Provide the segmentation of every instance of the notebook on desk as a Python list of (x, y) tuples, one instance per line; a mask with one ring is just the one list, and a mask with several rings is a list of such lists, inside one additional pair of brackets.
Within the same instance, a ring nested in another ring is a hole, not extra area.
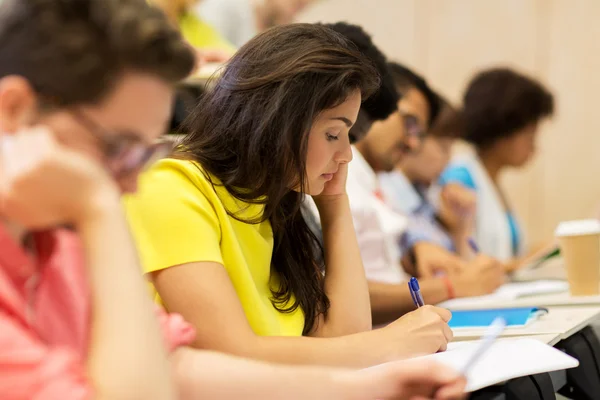
[[(471, 392), (519, 377), (541, 373), (574, 368), (579, 365), (578, 360), (550, 346), (533, 339), (518, 339), (498, 340), (490, 348), (478, 361), (475, 367), (469, 370), (467, 374), (467, 392)], [(433, 359), (460, 371), (471, 358), (473, 352), (477, 350), (477, 342), (452, 343), (446, 352), (438, 353), (423, 357)]]
[(569, 288), (567, 281), (553, 280), (538, 280), (540, 281), (520, 282), (515, 282), (507, 283), (503, 285), (493, 293), (489, 295), (453, 299), (439, 304), (440, 307), (451, 309), (465, 309), (474, 308), (478, 309), (485, 308), (501, 307), (503, 302), (511, 301), (528, 296), (566, 292)]
[(534, 321), (540, 316), (547, 313), (547, 309), (535, 307), (523, 307), (519, 308), (493, 309), (467, 310), (453, 311), (452, 318), (449, 322), (449, 327), (453, 329), (470, 328), (483, 328), (487, 327), (498, 317), (502, 317), (506, 322), (506, 328), (522, 328)]

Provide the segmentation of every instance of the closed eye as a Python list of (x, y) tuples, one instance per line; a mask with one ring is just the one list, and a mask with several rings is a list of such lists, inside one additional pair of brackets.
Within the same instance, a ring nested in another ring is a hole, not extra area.
[(326, 136), (327, 140), (330, 141), (335, 141), (339, 140), (339, 137), (337, 136), (335, 136), (331, 134), (327, 133)]

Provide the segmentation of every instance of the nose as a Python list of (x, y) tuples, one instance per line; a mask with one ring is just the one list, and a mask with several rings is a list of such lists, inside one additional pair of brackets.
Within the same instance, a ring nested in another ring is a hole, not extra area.
[(340, 164), (348, 163), (353, 160), (352, 145), (348, 144), (343, 146), (345, 147), (339, 151), (335, 154), (334, 161)]
[(421, 143), (421, 138), (411, 135), (407, 135), (404, 140), (404, 143), (408, 151), (412, 153), (412, 152), (416, 152), (420, 147)]

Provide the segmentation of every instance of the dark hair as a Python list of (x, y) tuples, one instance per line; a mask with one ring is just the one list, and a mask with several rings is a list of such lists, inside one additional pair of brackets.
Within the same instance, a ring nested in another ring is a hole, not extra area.
[(464, 134), (464, 123), (462, 113), (453, 106), (447, 99), (436, 93), (439, 112), (428, 131), (428, 134), (434, 137), (445, 138), (462, 138)]
[(175, 83), (189, 74), (195, 65), (195, 55), (178, 32), (160, 11), (152, 8), (143, 0), (4, 0), (0, 7), (0, 76), (17, 75), (26, 78), (43, 100), (49, 100), (54, 104), (65, 106), (80, 103), (98, 103), (110, 91), (124, 72), (137, 71), (151, 74), (170, 83)]
[(355, 44), (361, 53), (371, 60), (380, 75), (381, 83), (379, 89), (362, 104), (361, 109), (367, 113), (371, 121), (384, 120), (388, 118), (397, 108), (400, 97), (393, 78), (388, 68), (386, 56), (375, 46), (370, 35), (359, 26), (341, 22), (333, 24), (324, 25), (341, 34)]
[[(223, 185), (232, 196), (244, 202), (265, 205), (263, 214), (242, 222), (256, 223), (269, 219), (273, 230), (274, 242), (272, 268), (280, 274), (280, 287), (272, 293), (272, 303), (280, 312), (291, 312), (300, 307), (305, 316), (304, 334), (313, 330), (318, 314), (326, 314), (329, 304), (323, 285), (323, 278), (318, 262), (324, 251), (307, 225), (300, 211), (304, 191), (308, 135), (313, 122), (321, 112), (341, 104), (357, 89), (366, 97), (377, 89), (379, 81), (376, 71), (369, 61), (343, 36), (324, 26), (307, 24), (291, 24), (270, 29), (251, 40), (233, 56), (214, 86), (201, 100), (190, 126), (191, 134), (183, 141), (180, 156), (198, 162), (213, 185)], [(241, 220), (236, 210), (227, 210), (232, 217)], [(300, 192), (292, 191), (292, 187), (300, 187)], [(295, 303), (288, 306), (293, 294)]]
[(437, 95), (435, 93), (430, 87), (424, 78), (416, 74), (416, 73), (405, 66), (395, 62), (388, 63), (388, 67), (394, 80), (396, 88), (401, 94), (411, 89), (415, 89), (422, 93), (428, 103), (429, 111), (429, 117), (428, 124), (430, 127), (435, 119), (436, 119), (439, 112), (439, 107)]
[(552, 94), (538, 82), (532, 79), (507, 68), (495, 68), (480, 72), (470, 82), (464, 95), (463, 102), (463, 111), (465, 122), (465, 139), (480, 148), (492, 145), (499, 139), (509, 137), (521, 129), (544, 118), (552, 115), (554, 111), (554, 102)]

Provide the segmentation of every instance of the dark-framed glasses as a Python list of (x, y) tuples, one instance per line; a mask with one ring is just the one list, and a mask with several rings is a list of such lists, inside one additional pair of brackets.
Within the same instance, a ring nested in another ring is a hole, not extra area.
[(401, 113), (405, 132), (405, 137), (403, 141), (402, 146), (407, 152), (414, 152), (419, 150), (423, 144), (423, 140), (426, 136), (426, 132), (419, 120), (415, 115), (405, 113)]
[(105, 128), (96, 122), (80, 110), (70, 110), (71, 115), (101, 144), (103, 153), (108, 162), (109, 167), (112, 173), (117, 177), (124, 176), (136, 171), (141, 171), (156, 161), (167, 156), (173, 151), (174, 145), (171, 141), (159, 140), (154, 143), (148, 143), (142, 140), (139, 136), (129, 132), (121, 132), (115, 131)]

